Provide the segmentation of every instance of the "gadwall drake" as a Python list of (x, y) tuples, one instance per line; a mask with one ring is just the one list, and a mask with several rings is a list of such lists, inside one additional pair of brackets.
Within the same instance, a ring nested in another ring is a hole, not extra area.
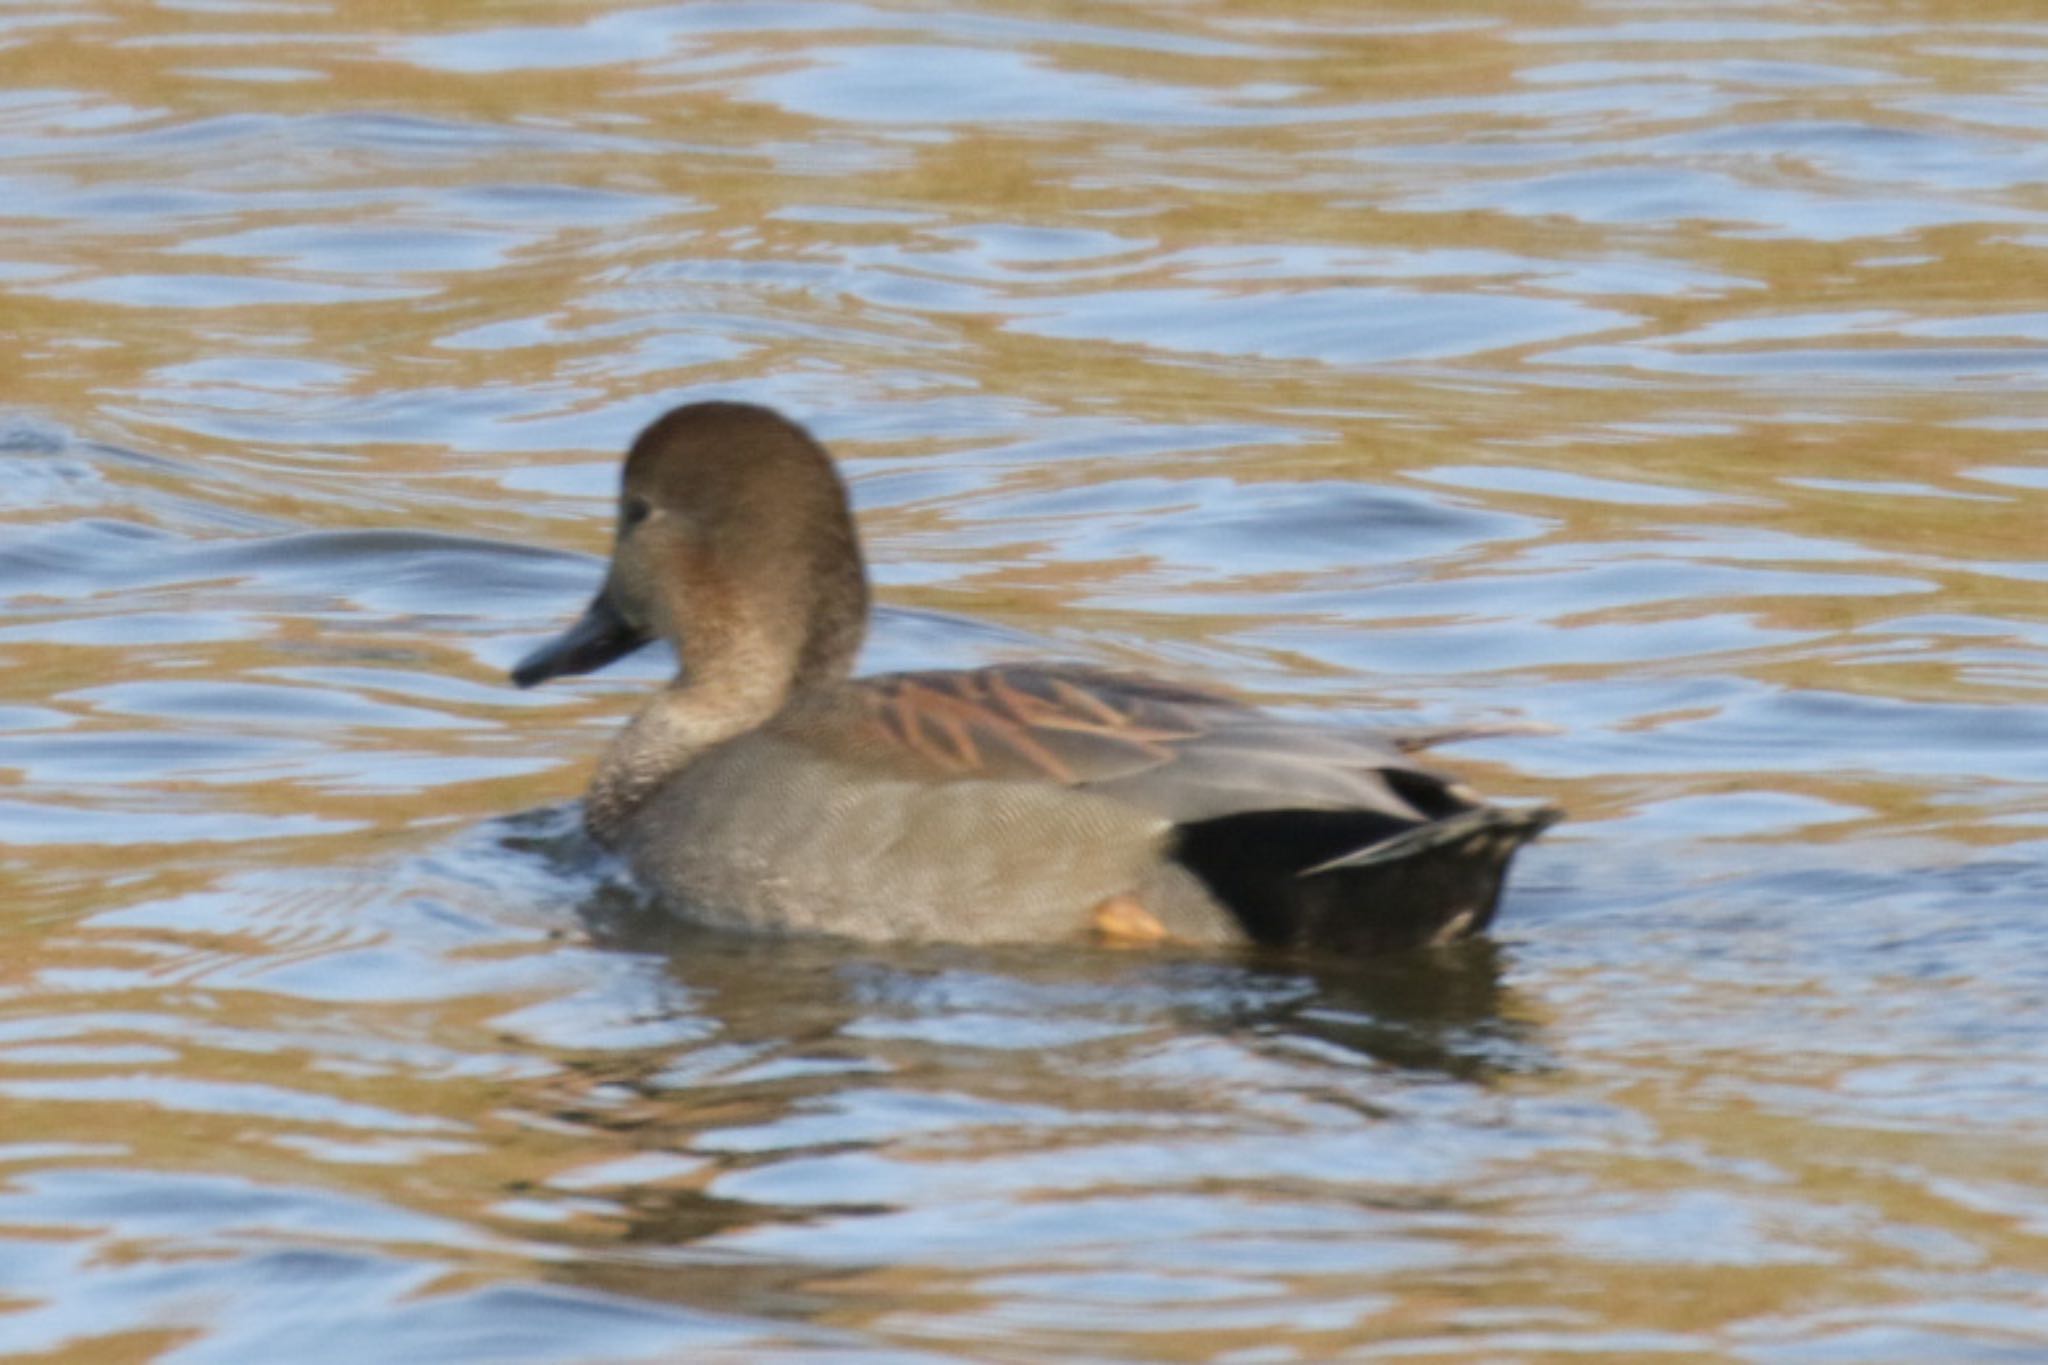
[(844, 486), (825, 450), (801, 427), (764, 407), (714, 401), (675, 408), (640, 434), (626, 458), (609, 574), (581, 620), (514, 668), (519, 687), (600, 668), (659, 637), (677, 645), (682, 669), (609, 745), (586, 797), (585, 822), (674, 913), (698, 922), (757, 931), (826, 933), (873, 940), (1048, 942), (1088, 938), (1280, 945), (1343, 953), (1383, 952), (1465, 936), (1490, 923), (1511, 855), (1559, 816), (1555, 808), (1498, 809), (1412, 762), (1409, 751), (1453, 734), (1373, 736), (1281, 720), (1210, 691), (1080, 666), (1046, 663), (852, 677), (869, 612), (868, 583)]

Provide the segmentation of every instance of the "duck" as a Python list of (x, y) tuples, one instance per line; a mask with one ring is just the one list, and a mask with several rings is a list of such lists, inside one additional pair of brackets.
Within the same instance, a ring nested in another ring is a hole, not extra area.
[(827, 450), (801, 425), (762, 405), (707, 400), (675, 407), (639, 433), (624, 459), (608, 572), (580, 619), (515, 664), (510, 680), (521, 688), (600, 669), (659, 639), (675, 646), (680, 668), (608, 743), (584, 797), (583, 824), (671, 914), (703, 926), (768, 934), (818, 934), (874, 942), (1249, 946), (1323, 954), (1376, 955), (1444, 944), (1488, 929), (1513, 855), (1561, 816), (1551, 804), (1502, 807), (1418, 763), (1417, 752), (1487, 728), (1375, 733), (1279, 717), (1217, 690), (1093, 666), (1042, 661), (856, 676), (871, 607), (868, 574), (845, 483)]

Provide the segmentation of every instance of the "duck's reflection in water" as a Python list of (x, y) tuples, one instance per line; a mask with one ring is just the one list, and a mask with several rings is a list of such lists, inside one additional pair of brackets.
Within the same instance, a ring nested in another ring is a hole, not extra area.
[[(575, 1063), (595, 1103), (564, 1108), (557, 1117), (601, 1131), (650, 1160), (656, 1178), (606, 1189), (612, 1215), (562, 1233), (577, 1249), (557, 1270), (578, 1283), (704, 1307), (734, 1305), (849, 1327), (932, 1294), (959, 1294), (995, 1266), (1095, 1263), (1108, 1246), (1157, 1232), (1117, 1227), (1116, 1207), (1141, 1220), (1192, 1197), (1238, 1205), (1243, 1237), (1272, 1236), (1309, 1182), (1334, 1183), (1377, 1231), (1403, 1240), (1414, 1218), (1442, 1216), (1442, 1162), (1415, 1121), (1414, 1106), (1485, 1106), (1500, 1077), (1544, 1067), (1540, 1029), (1503, 979), (1509, 953), (1486, 939), (1340, 965), (1245, 952), (863, 945), (825, 938), (750, 938), (681, 925), (620, 880), (595, 891), (580, 910), (590, 937), (613, 950), (659, 957), (688, 1041), (588, 1055)], [(1109, 1221), (1089, 1232), (1034, 1224), (1051, 1195), (1097, 1208)], [(849, 1294), (872, 1298), (881, 1265), (911, 1280), (857, 1310)], [(558, 858), (583, 857), (561, 823), (541, 842)]]
[(829, 1047), (847, 1057), (875, 1052), (882, 1044), (919, 1044), (940, 1058), (949, 1047), (971, 1054), (1031, 1053), (1043, 1063), (1049, 1050), (1141, 1034), (1225, 1037), (1252, 1049), (1293, 1047), (1324, 1058), (1482, 1083), (1498, 1073), (1541, 1067), (1536, 1025), (1504, 981), (1509, 951), (1487, 938), (1336, 964), (1257, 950), (861, 944), (823, 937), (777, 938), (722, 933), (682, 924), (626, 887), (610, 886), (582, 907), (583, 921), (596, 941), (622, 950), (659, 953), (729, 1046), (777, 1050)]

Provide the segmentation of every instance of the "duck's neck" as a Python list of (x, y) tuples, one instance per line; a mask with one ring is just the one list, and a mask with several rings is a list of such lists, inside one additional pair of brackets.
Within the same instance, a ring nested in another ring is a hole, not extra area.
[(611, 847), (620, 843), (637, 811), (668, 780), (712, 747), (763, 727), (801, 695), (843, 679), (850, 671), (857, 632), (829, 660), (818, 660), (813, 641), (754, 624), (741, 629), (705, 631), (684, 642), (684, 669), (611, 742), (593, 779), (585, 804), (585, 826), (599, 842)]
[(766, 723), (776, 708), (735, 711), (713, 699), (699, 696), (695, 687), (679, 686), (663, 690), (613, 739), (601, 761), (585, 799), (585, 826), (601, 844), (617, 846), (636, 812), (665, 781), (711, 747)]

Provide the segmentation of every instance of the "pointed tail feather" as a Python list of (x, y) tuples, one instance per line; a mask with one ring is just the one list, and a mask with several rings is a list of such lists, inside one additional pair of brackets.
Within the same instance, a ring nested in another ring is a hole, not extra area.
[(1258, 943), (1342, 955), (1385, 954), (1480, 932), (1493, 919), (1508, 866), (1516, 850), (1562, 817), (1554, 806), (1504, 809), (1479, 805), (1422, 824), (1368, 811), (1268, 810), (1223, 817), (1182, 826), (1176, 855), (1231, 912), (1247, 935)]
[(1462, 850), (1471, 857), (1487, 857), (1491, 845), (1506, 855), (1536, 837), (1563, 817), (1562, 809), (1547, 805), (1509, 809), (1481, 806), (1451, 817), (1419, 826), (1302, 870), (1298, 875), (1305, 878), (1347, 868), (1362, 868), (1398, 862), (1436, 850)]
[(1517, 850), (1562, 817), (1556, 807), (1505, 810), (1485, 806), (1414, 828), (1320, 863), (1299, 874), (1295, 941), (1345, 953), (1378, 953), (1448, 942), (1485, 930), (1495, 916), (1510, 861)]

